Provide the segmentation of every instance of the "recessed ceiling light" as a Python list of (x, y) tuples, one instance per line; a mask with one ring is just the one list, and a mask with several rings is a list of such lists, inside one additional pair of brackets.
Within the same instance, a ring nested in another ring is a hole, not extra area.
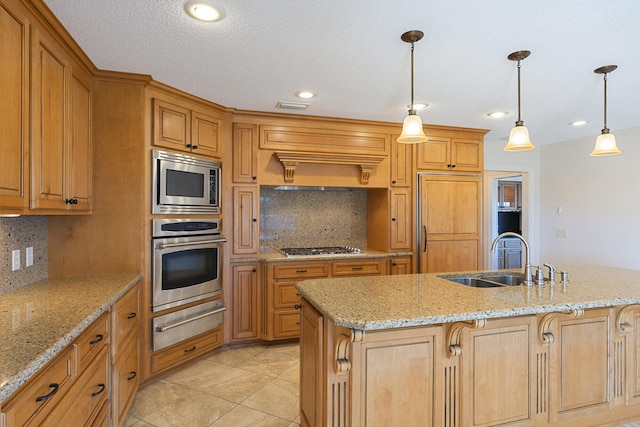
[(585, 120), (578, 120), (568, 123), (572, 126), (581, 126), (587, 123)]
[(497, 111), (493, 112), (487, 113), (487, 116), (490, 118), (500, 118), (505, 116), (509, 113), (508, 112), (500, 111)]
[[(413, 105), (413, 109), (416, 110), (421, 110), (425, 109), (430, 105), (426, 103), (414, 103)], [(408, 107), (406, 108), (411, 109), (411, 104), (406, 106)]]
[(208, 22), (213, 22), (222, 20), (225, 16), (224, 10), (219, 6), (208, 1), (200, 0), (191, 0), (186, 3), (184, 7), (188, 14), (196, 19)]
[(299, 98), (308, 99), (315, 97), (317, 95), (313, 92), (308, 90), (302, 90), (304, 91), (299, 91), (294, 94)]

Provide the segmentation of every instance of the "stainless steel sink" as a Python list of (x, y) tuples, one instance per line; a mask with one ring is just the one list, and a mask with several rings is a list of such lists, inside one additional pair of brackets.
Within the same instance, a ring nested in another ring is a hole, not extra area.
[(464, 277), (438, 276), (441, 278), (468, 286), (472, 287), (483, 288), (505, 287), (510, 286), (518, 286), (524, 282), (524, 275), (515, 273), (517, 274), (494, 274), (482, 276)]
[(484, 276), (480, 277), (480, 279), (493, 282), (496, 282), (506, 286), (514, 286), (521, 285), (524, 281), (524, 276), (521, 274), (501, 274), (499, 275), (492, 275)]

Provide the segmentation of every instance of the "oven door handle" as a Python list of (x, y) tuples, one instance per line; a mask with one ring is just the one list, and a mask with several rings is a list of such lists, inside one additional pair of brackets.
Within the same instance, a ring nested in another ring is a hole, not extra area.
[(167, 324), (163, 325), (158, 325), (156, 328), (156, 332), (164, 332), (171, 329), (182, 325), (205, 317), (223, 312), (227, 310), (227, 307), (222, 307), (215, 310), (205, 313), (201, 313), (191, 317)]
[(214, 243), (222, 243), (226, 242), (226, 239), (213, 239), (211, 240), (206, 240), (193, 242), (173, 243), (156, 242), (155, 247), (157, 249), (163, 249), (173, 247), (196, 246), (206, 245)]

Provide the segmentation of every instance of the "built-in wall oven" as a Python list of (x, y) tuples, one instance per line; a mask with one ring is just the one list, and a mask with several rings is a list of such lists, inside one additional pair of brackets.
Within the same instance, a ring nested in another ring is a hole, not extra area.
[(221, 234), (221, 219), (153, 219), (152, 224), (153, 247), (152, 274), (152, 310), (156, 312), (222, 294), (221, 264), (223, 245), (226, 240)]

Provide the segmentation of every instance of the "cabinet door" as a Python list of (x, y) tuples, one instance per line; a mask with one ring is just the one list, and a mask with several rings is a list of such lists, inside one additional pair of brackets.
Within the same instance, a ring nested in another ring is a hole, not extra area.
[(32, 27), (32, 106), (32, 120), (31, 171), (32, 175), (31, 202), (31, 209), (66, 209), (64, 194), (67, 178), (65, 172), (67, 156), (65, 150), (66, 132), (69, 128), (67, 121), (70, 97), (67, 90), (71, 73), (69, 61), (60, 47), (45, 34)]
[(444, 137), (428, 136), (428, 142), (417, 145), (417, 168), (425, 170), (449, 170), (450, 162), (450, 138)]
[(389, 246), (391, 250), (411, 250), (412, 221), (411, 220), (411, 195), (409, 190), (403, 189), (393, 189), (390, 193), (391, 198), (390, 203), (391, 218), (390, 229), (390, 239)]
[(551, 362), (550, 377), (550, 395), (555, 397), (550, 400), (549, 415), (551, 422), (559, 422), (580, 416), (609, 411), (613, 406), (609, 366), (609, 354), (613, 354), (610, 344), (610, 314), (607, 308), (587, 311), (582, 318), (574, 319), (558, 318), (556, 327), (552, 329), (555, 340), (549, 348)]
[(154, 98), (153, 101), (153, 144), (155, 145), (182, 151), (191, 151), (191, 110)]
[(473, 330), (465, 329), (460, 343), (462, 351), (460, 356), (461, 366), (461, 426), (535, 425), (535, 413), (532, 405), (535, 387), (535, 366), (533, 359), (536, 332), (534, 315), (510, 320), (488, 320), (486, 328)]
[(132, 340), (128, 341), (126, 348), (121, 349), (118, 359), (113, 367), (112, 378), (113, 378), (112, 395), (112, 405), (113, 419), (116, 420), (116, 425), (122, 425), (138, 388), (140, 383), (140, 367), (139, 336), (137, 333)]
[(410, 187), (412, 178), (412, 162), (413, 144), (408, 144), (398, 143), (396, 140), (399, 135), (392, 135), (391, 138), (390, 177), (390, 181), (391, 187)]
[(257, 144), (257, 126), (252, 124), (234, 123), (233, 126), (233, 182), (240, 183), (256, 183), (257, 179), (257, 160), (256, 156)]
[(232, 305), (232, 339), (246, 339), (257, 338), (258, 334), (258, 283), (257, 274), (258, 266), (255, 262), (250, 264), (232, 265), (232, 275), (233, 279), (232, 290), (233, 294)]
[(71, 85), (71, 122), (69, 145), (67, 152), (68, 178), (68, 190), (65, 195), (65, 199), (72, 201), (68, 204), (68, 209), (76, 211), (91, 211), (91, 205), (91, 118), (91, 80), (89, 76), (74, 69)]
[(259, 188), (256, 186), (249, 186), (245, 187), (234, 187), (233, 192), (233, 221), (234, 227), (233, 254), (257, 254), (259, 251), (259, 225), (258, 221), (259, 203)]
[(401, 257), (399, 258), (391, 258), (390, 263), (390, 275), (412, 274), (411, 263), (411, 257)]
[(0, 3), (0, 88), (2, 99), (0, 103), (0, 166), (0, 214), (5, 210), (14, 209), (21, 210), (28, 207), (28, 176), (29, 164), (28, 160), (29, 122), (28, 74), (29, 66), (29, 24), (26, 17), (26, 12), (16, 8), (21, 11), (20, 15), (10, 12)]
[(192, 152), (210, 157), (221, 158), (221, 140), (220, 136), (221, 122), (218, 118), (197, 111), (193, 111), (191, 115), (191, 144)]
[(424, 273), (439, 272), (450, 272), (468, 270), (477, 270), (481, 264), (482, 249), (481, 244), (481, 178), (474, 176), (435, 176), (425, 175), (420, 178), (420, 191), (421, 221), (420, 225), (421, 241), (419, 246), (420, 256), (420, 272)]
[(451, 158), (450, 158), (451, 170), (461, 172), (482, 172), (484, 167), (483, 152), (482, 141), (477, 139), (452, 138), (451, 141)]

